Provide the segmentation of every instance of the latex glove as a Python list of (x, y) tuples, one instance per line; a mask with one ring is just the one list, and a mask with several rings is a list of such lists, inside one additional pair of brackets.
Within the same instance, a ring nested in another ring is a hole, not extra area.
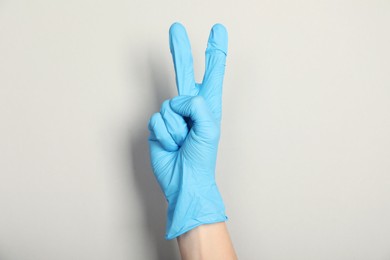
[(149, 145), (152, 169), (161, 188), (168, 202), (166, 235), (166, 239), (172, 239), (200, 225), (225, 221), (227, 219), (223, 202), (215, 181), (215, 170), (219, 138), (222, 107), (222, 88), (227, 50), (227, 32), (224, 26), (220, 24), (214, 25), (210, 34), (206, 51), (206, 69), (202, 84), (195, 84), (190, 43), (184, 27), (178, 23), (174, 23), (170, 29), (170, 47), (174, 63), (177, 85), (179, 96), (164, 102), (159, 113), (154, 114), (149, 121)]

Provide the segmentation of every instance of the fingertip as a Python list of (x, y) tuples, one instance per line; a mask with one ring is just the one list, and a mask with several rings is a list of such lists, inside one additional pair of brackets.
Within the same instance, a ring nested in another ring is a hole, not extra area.
[(184, 29), (184, 26), (179, 22), (175, 22), (170, 26), (169, 33), (171, 34), (179, 31)]
[(170, 50), (172, 54), (174, 52), (174, 48), (175, 46), (174, 41), (180, 39), (184, 36), (185, 37), (187, 37), (187, 33), (185, 28), (181, 23), (177, 22), (175, 22), (170, 26), (169, 33), (169, 38)]
[(219, 23), (217, 23), (212, 27), (209, 38), (207, 50), (212, 50), (216, 49), (221, 51), (226, 55), (227, 55), (228, 45), (228, 35), (227, 30), (225, 26)]
[(220, 23), (217, 23), (213, 25), (212, 30), (215, 31), (219, 31), (223, 33), (227, 34), (227, 30), (225, 26), (224, 25)]

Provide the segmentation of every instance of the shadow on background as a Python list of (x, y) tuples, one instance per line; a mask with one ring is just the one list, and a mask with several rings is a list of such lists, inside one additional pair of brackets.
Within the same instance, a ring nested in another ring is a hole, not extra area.
[[(167, 66), (166, 61), (159, 60), (159, 54), (153, 56), (151, 52), (146, 62), (142, 62), (138, 59), (134, 59), (137, 71), (131, 71), (136, 75), (147, 72), (150, 73), (150, 81), (141, 83), (138, 87), (143, 88), (148, 88), (153, 96), (144, 100), (153, 100), (153, 104), (151, 104), (144, 109), (139, 109), (138, 119), (136, 123), (137, 127), (131, 129), (130, 150), (130, 155), (132, 159), (133, 167), (131, 174), (138, 190), (143, 207), (146, 226), (145, 230), (148, 234), (152, 242), (151, 249), (156, 251), (156, 259), (173, 260), (179, 259), (178, 249), (175, 240), (169, 241), (165, 240), (166, 208), (167, 207), (165, 198), (152, 172), (150, 164), (148, 143), (147, 139), (149, 134), (147, 127), (147, 123), (150, 117), (154, 112), (158, 112), (163, 101), (174, 96), (173, 87), (169, 81)], [(140, 58), (145, 60), (145, 56)]]

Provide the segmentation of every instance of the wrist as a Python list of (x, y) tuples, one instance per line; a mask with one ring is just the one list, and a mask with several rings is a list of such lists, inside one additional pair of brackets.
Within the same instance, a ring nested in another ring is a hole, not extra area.
[(167, 239), (172, 239), (194, 228), (203, 224), (208, 224), (227, 221), (227, 217), (225, 213), (225, 207), (222, 198), (215, 182), (210, 182), (209, 184), (192, 186), (187, 189), (183, 187), (180, 191), (169, 198), (167, 198), (168, 202), (166, 238)]

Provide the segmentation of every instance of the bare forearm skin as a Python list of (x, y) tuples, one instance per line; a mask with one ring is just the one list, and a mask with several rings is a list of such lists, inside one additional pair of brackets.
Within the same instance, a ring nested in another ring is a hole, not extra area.
[(225, 222), (218, 222), (220, 223), (208, 224), (202, 225), (187, 232), (177, 238), (178, 243), (182, 259), (185, 260), (237, 260), (237, 257), (233, 247), (233, 245), (228, 232), (227, 227)]

